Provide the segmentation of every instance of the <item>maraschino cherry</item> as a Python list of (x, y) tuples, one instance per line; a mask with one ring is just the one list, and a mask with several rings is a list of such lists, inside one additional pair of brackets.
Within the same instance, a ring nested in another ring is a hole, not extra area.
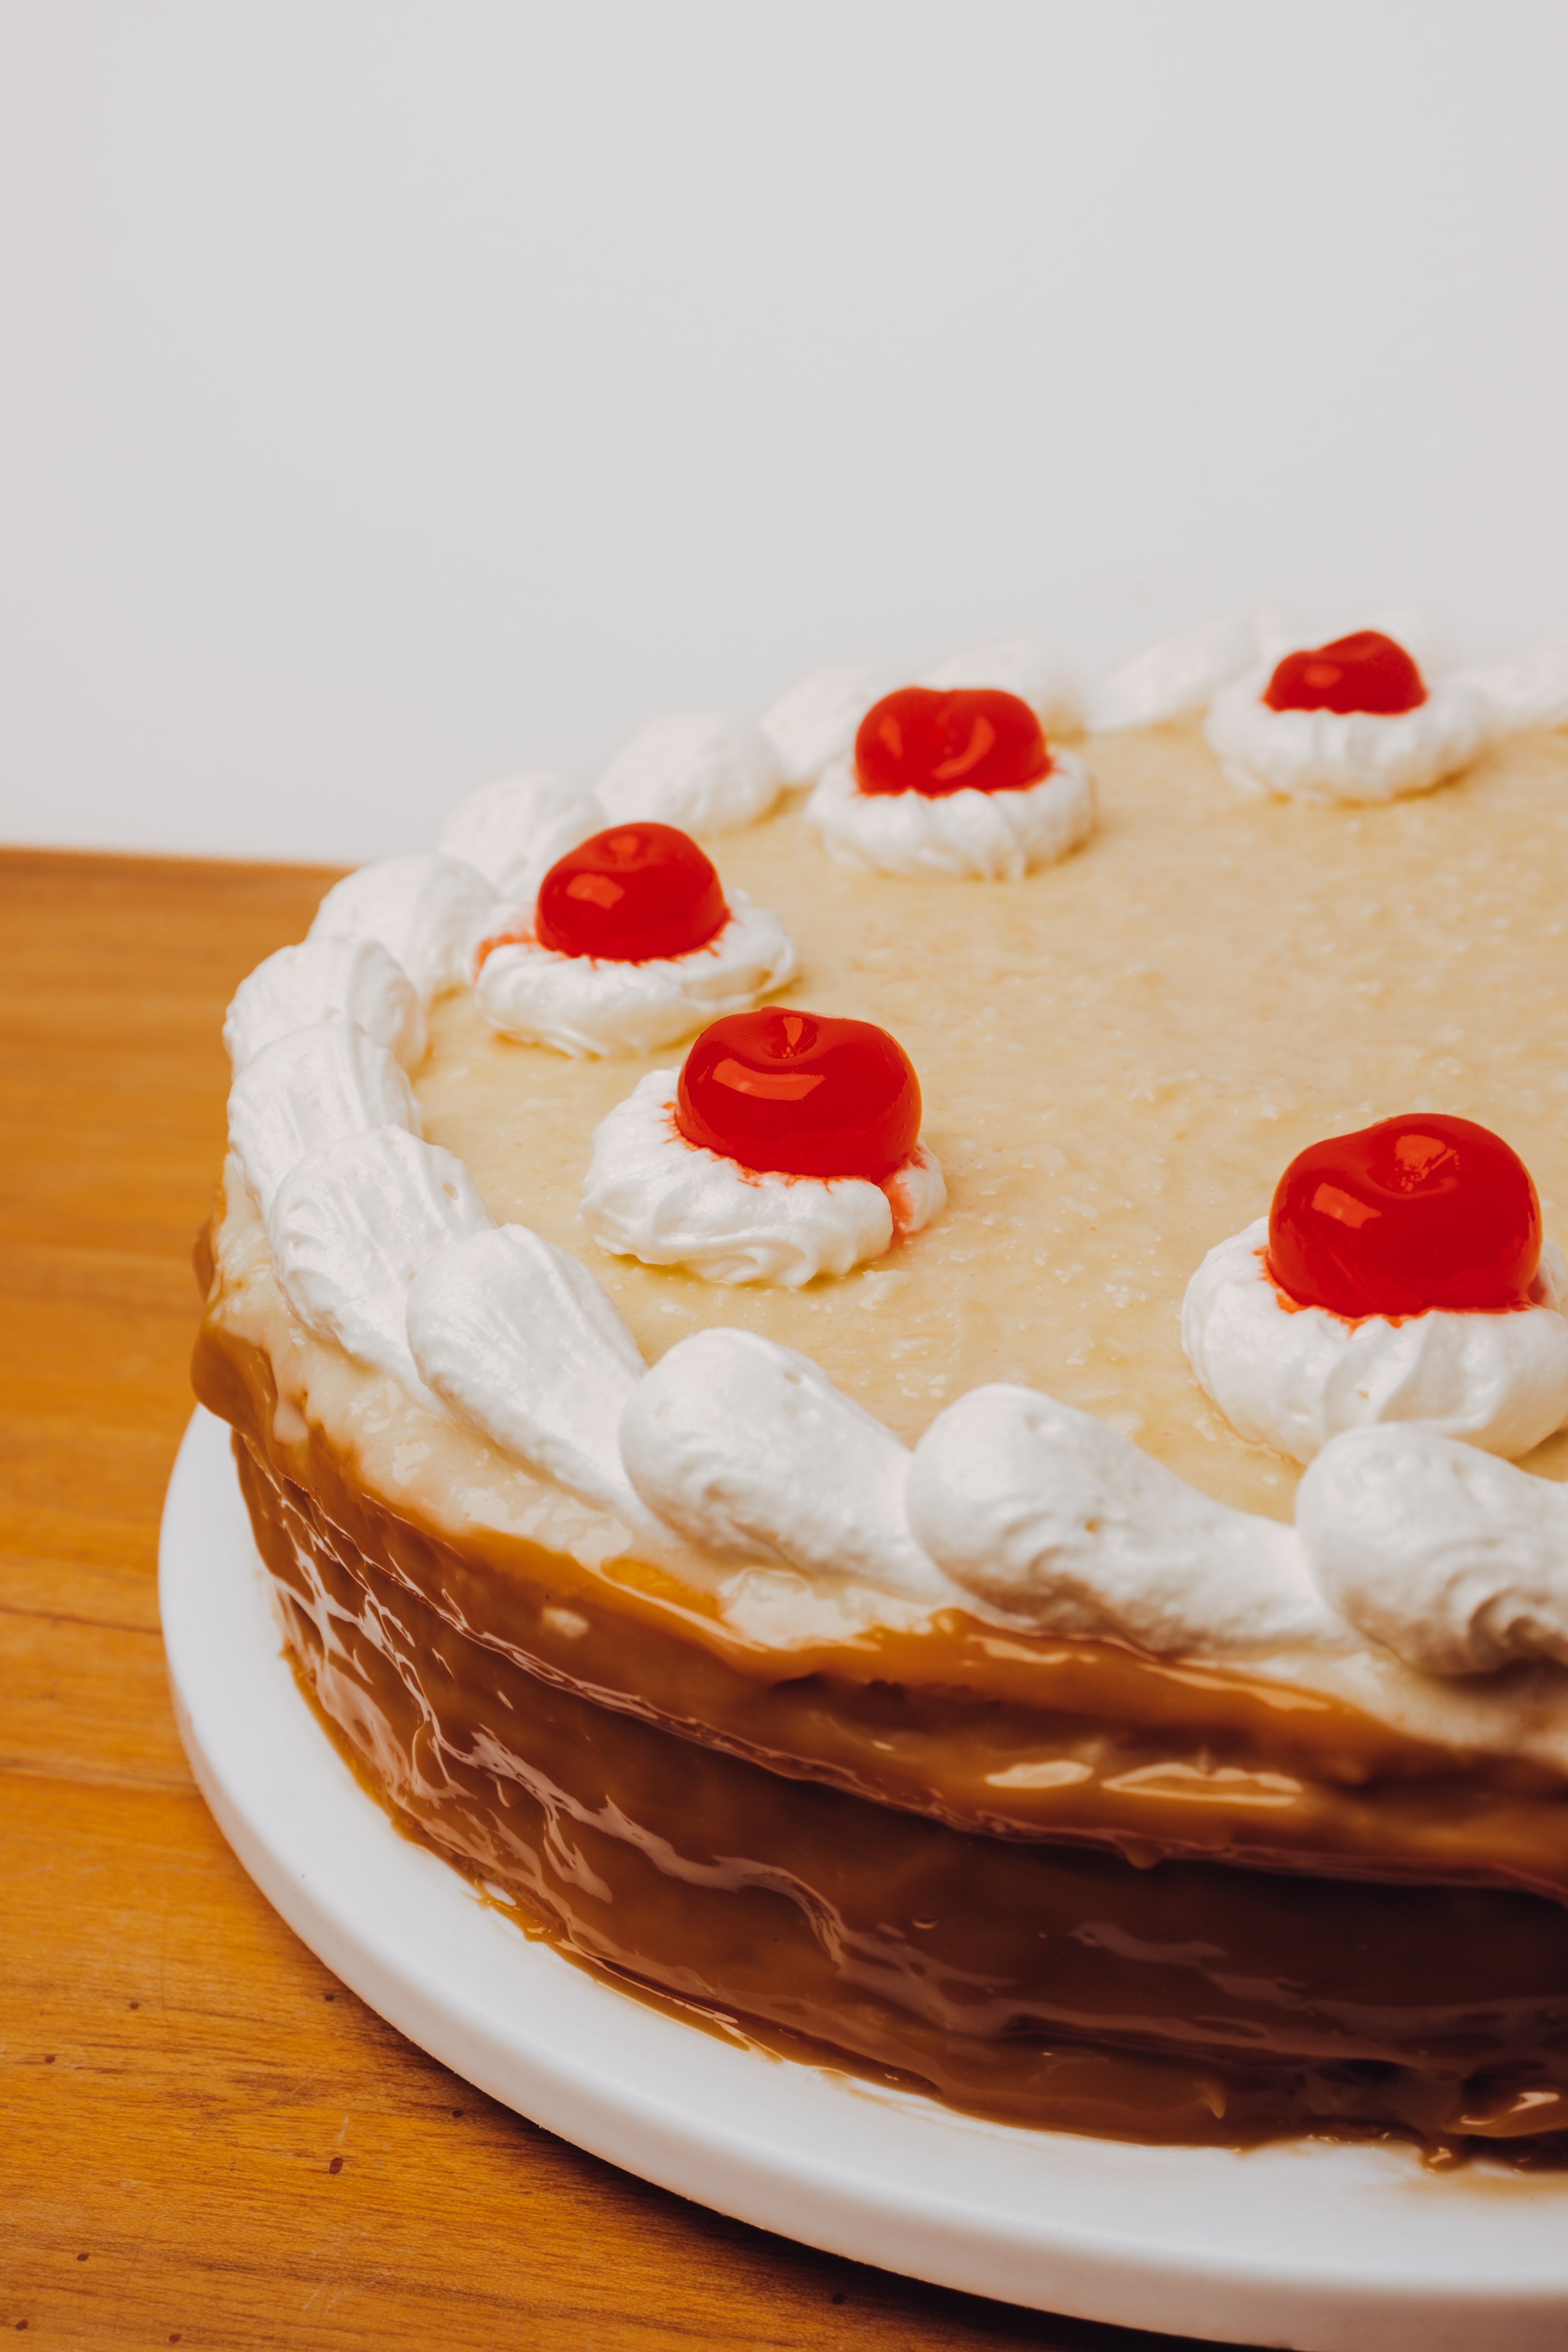
[(874, 795), (912, 792), (938, 798), (968, 788), (988, 793), (1025, 789), (1045, 778), (1053, 763), (1037, 713), (1020, 698), (994, 688), (936, 689), (916, 686), (899, 689), (873, 706), (859, 724), (855, 745), (855, 773), (861, 791)]
[(1300, 710), (1397, 715), (1422, 706), (1428, 693), (1415, 661), (1396, 641), (1381, 632), (1368, 629), (1352, 633), (1313, 649), (1305, 649), (1287, 655), (1276, 667), (1262, 699), (1274, 711)]
[(1310, 1146), (1289, 1165), (1276, 1191), (1269, 1219), (1268, 1263), (1272, 1278), (1289, 1299), (1348, 1318), (1417, 1315), (1435, 1308), (1499, 1311), (1527, 1307), (1541, 1253), (1542, 1223), (1536, 1190), (1521, 1159), (1499, 1136), (1473, 1121), (1441, 1114), (1406, 1114)]
[(879, 1184), (909, 1159), (919, 1139), (922, 1106), (917, 1075), (903, 1050), (887, 1031), (862, 1021), (772, 1007), (722, 1017), (701, 1033), (688, 1054), (678, 1087), (676, 1124), (687, 1140), (757, 1171), (824, 1178), (859, 1177)]
[(625, 824), (602, 831), (568, 852), (548, 871), (539, 890), (533, 933), (540, 945), (568, 956), (631, 962), (679, 956), (705, 945), (725, 925), (730, 914), (716, 869), (693, 839), (675, 827), (651, 821)]

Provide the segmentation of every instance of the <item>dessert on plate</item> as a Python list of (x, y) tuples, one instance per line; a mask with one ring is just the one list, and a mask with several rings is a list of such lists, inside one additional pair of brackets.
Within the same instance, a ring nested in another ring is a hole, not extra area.
[(204, 1250), (197, 1393), (233, 1426), (240, 1477), (299, 1673), (325, 1724), (398, 1821), (573, 1955), (716, 2026), (1016, 2121), (1150, 2139), (1235, 2143), (1296, 2132), (1398, 2134), (1434, 2152), (1554, 2153), (1568, 2122), (1568, 1346), (1559, 1242), (1568, 1219), (1568, 1002), (1555, 979), (1568, 875), (1568, 761), (1546, 654), (1451, 682), (1471, 731), (1418, 791), (1384, 753), (1229, 775), (1221, 701), (1370, 719), (1426, 673), (1396, 635), (1280, 646), (1246, 615), (1147, 655), (1082, 698), (1044, 650), (1015, 639), (903, 682), (868, 666), (802, 682), (757, 724), (700, 713), (642, 730), (594, 794), (532, 775), (469, 798), (430, 856), (367, 867), (330, 891), (310, 938), (259, 966), (230, 1007), (230, 1148)]

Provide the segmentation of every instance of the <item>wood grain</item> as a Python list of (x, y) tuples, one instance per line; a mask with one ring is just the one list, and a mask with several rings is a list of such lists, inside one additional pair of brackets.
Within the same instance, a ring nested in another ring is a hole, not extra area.
[(340, 1987), (262, 1901), (230, 1854), (191, 1783), (168, 1707), (155, 1607), (155, 1539), (163, 1486), (190, 1405), (185, 1367), (195, 1316), (188, 1253), (221, 1156), (227, 1075), (218, 1029), (233, 985), (267, 950), (301, 934), (329, 876), (315, 870), (0, 851), (0, 2326), (45, 2345), (470, 2352), (537, 2343), (597, 2352), (740, 2352), (740, 2347), (1128, 2352), (1173, 2344), (931, 2289), (803, 2249), (686, 2204), (556, 2140), (447, 2074)]

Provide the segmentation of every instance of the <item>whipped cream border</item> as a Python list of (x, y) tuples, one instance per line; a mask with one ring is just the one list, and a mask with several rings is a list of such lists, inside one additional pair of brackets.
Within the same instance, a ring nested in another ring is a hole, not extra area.
[(237, 1073), (226, 1105), (230, 1148), (247, 1188), (265, 1218), (281, 1182), (310, 1150), (383, 1125), (403, 1127), (417, 1138), (422, 1135), (422, 1116), (406, 1076), (394, 1055), (354, 1022), (329, 1018), (289, 1034), (264, 1047)]
[[(734, 1329), (699, 1333), (638, 1376), (637, 1347), (588, 1269), (521, 1228), (498, 1229), (459, 1160), (384, 1115), (382, 1123), (315, 1143), (274, 1186), (265, 1226), (281, 1294), (307, 1330), (395, 1378), (417, 1405), (465, 1420), (521, 1462), (657, 1540), (664, 1528), (745, 1562), (721, 1590), (733, 1623), (778, 1646), (873, 1622), (914, 1622), (954, 1601), (997, 1623), (1113, 1634), (1163, 1655), (1390, 1650), (1428, 1675), (1472, 1675), (1520, 1658), (1568, 1663), (1568, 1496), (1429, 1427), (1379, 1423), (1331, 1435), (1303, 1479), (1296, 1528), (1229, 1509), (1191, 1487), (1109, 1426), (1034, 1391), (982, 1386), (940, 1413), (912, 1453), (837, 1391), (811, 1360)], [(328, 893), (306, 943), (374, 940), (403, 950), (419, 999), (458, 985), (497, 898), (491, 881), (462, 860), (435, 854), (364, 868)], [(820, 1528), (822, 1489), (805, 1475), (721, 1495), (700, 1444), (681, 1457), (643, 1430), (711, 1431), (715, 1349), (729, 1383), (738, 1343), (752, 1351), (745, 1377), (756, 1394), (795, 1400), (742, 1433), (767, 1452), (796, 1415), (849, 1466), (853, 1494), (880, 1497), (847, 1555)], [(1151, 723), (1197, 707), (1286, 634), (1255, 613), (1162, 641), (1089, 694), (1089, 728)], [(1556, 645), (1467, 685), (1497, 730), (1557, 717), (1564, 663)], [(1446, 1484), (1468, 1498), (1464, 1527), (1390, 1580), (1377, 1544), (1398, 1540)], [(287, 999), (322, 1023), (353, 1018), (341, 953), (290, 977)], [(472, 1386), (475, 1317), (487, 1312), (513, 1378), (504, 1410)], [(602, 1423), (579, 1429), (571, 1402), (609, 1377), (623, 1403), (612, 1452)], [(376, 1045), (413, 1061), (414, 1023), (387, 997), (383, 972)], [(247, 1058), (260, 1057), (236, 998), (226, 1030)], [(772, 745), (753, 767), (784, 782)]]
[(378, 941), (402, 968), (424, 1005), (468, 985), (472, 948), (485, 928), (493, 922), (500, 902), (490, 882), (466, 860), (431, 851), (384, 858), (356, 869), (331, 887), (321, 901), (304, 944), (325, 939)]
[(719, 834), (747, 825), (767, 814), (784, 787), (785, 778), (773, 737), (761, 722), (729, 712), (707, 709), (661, 713), (645, 722), (617, 751), (601, 775), (595, 790), (608, 824), (654, 819), (698, 834)]
[(1546, 1660), (1568, 1667), (1568, 1491), (1423, 1424), (1381, 1424), (1346, 1433), (1325, 1449), (1305, 1474), (1298, 1497), (1297, 1524), (1316, 1584), (1357, 1630), (1424, 1674), (1453, 1678), (1491, 1674), (1521, 1662)]
[(437, 846), (439, 853), (461, 859), (481, 874), (506, 905), (531, 905), (548, 869), (571, 850), (609, 825), (607, 815), (593, 790), (553, 772), (530, 772), (481, 785), (463, 797), (449, 813)]
[(223, 1027), (223, 1042), (237, 1076), (255, 1055), (290, 1033), (326, 1019), (351, 1021), (388, 1050), (407, 1072), (417, 1067), (427, 1047), (425, 1007), (403, 968), (377, 939), (325, 937), (276, 950), (242, 980), (227, 1010)]

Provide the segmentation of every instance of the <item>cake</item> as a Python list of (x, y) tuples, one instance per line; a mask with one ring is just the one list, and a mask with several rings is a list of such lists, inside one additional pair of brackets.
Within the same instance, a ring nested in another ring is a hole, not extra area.
[[(1568, 869), (1568, 697), (1560, 651), (1445, 677), (1387, 625), (1314, 645), (1246, 615), (1155, 648), (1086, 696), (1029, 640), (970, 649), (919, 681), (858, 666), (806, 679), (760, 720), (679, 713), (635, 737), (594, 794), (535, 775), (470, 796), (430, 856), (367, 867), (330, 892), (310, 939), (264, 963), (230, 1007), (231, 1150), (203, 1249), (196, 1391), (225, 1420), (298, 1672), (324, 1723), (394, 1817), (574, 1958), (703, 2019), (1012, 2121), (1148, 2139), (1232, 2144), (1302, 2131), (1405, 2136), (1439, 2157), (1487, 2144), (1541, 2158), (1568, 2126), (1568, 1338), (1553, 1241), (1568, 1208), (1568, 1005), (1553, 975)], [(1281, 1291), (1269, 1209), (1312, 1151), (1404, 1118), (1396, 1146), (1425, 1183), (1466, 1124), (1517, 1212), (1510, 1290), (1340, 1307)], [(1418, 688), (1443, 721), (1391, 751), (1366, 722), (1407, 720)], [(773, 1108), (838, 1101), (810, 1139)]]

